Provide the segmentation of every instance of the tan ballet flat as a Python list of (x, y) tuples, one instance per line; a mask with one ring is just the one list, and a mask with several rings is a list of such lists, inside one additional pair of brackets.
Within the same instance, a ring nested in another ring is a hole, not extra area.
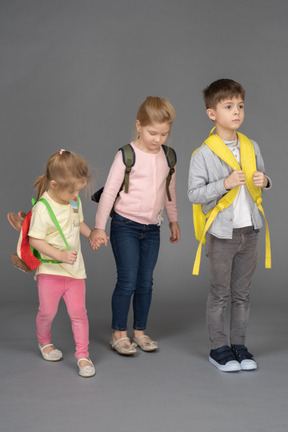
[[(152, 340), (149, 336), (145, 335), (142, 335), (138, 337), (140, 338), (135, 338), (134, 336), (133, 340), (142, 350), (146, 352), (150, 352), (154, 351), (158, 349), (158, 342)], [(145, 337), (146, 341), (141, 342), (141, 339), (144, 339)]]
[(111, 338), (110, 345), (111, 349), (116, 350), (117, 353), (124, 355), (132, 355), (137, 353), (136, 346), (138, 346), (134, 343), (130, 344), (126, 344), (122, 345), (118, 343), (121, 341), (126, 340), (130, 342), (130, 339), (127, 337), (123, 337), (116, 340), (114, 337), (114, 335), (112, 335), (112, 340)]

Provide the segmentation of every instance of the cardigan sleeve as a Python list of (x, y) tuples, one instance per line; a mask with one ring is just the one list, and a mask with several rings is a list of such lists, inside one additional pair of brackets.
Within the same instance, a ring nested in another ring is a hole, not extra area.
[(106, 224), (113, 206), (118, 193), (123, 181), (125, 170), (125, 166), (122, 159), (122, 155), (120, 151), (116, 155), (113, 162), (109, 172), (99, 204), (95, 219), (95, 228), (101, 229), (105, 230)]

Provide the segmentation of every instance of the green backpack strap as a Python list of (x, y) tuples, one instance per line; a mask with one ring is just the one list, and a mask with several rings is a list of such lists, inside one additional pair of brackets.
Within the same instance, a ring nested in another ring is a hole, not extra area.
[[(46, 199), (44, 198), (40, 198), (39, 201), (43, 202), (45, 205), (53, 222), (60, 234), (68, 250), (71, 250), (70, 246), (69, 246), (61, 228), (57, 219), (50, 205)], [(79, 203), (79, 200), (77, 196), (77, 200)]]
[[(39, 201), (41, 201), (46, 207), (53, 222), (60, 234), (68, 250), (72, 250), (68, 244), (63, 232), (55, 215), (50, 205), (46, 199), (44, 198), (40, 198)], [(40, 263), (45, 263), (60, 264), (61, 262), (62, 261), (52, 260), (46, 260), (41, 258), (41, 254), (35, 249), (30, 246), (31, 249), (33, 254), (42, 262)], [(34, 206), (37, 201), (34, 199), (32, 199), (32, 205)], [(77, 201), (79, 204), (79, 197), (77, 197)]]
[(124, 187), (124, 192), (128, 194), (129, 188), (129, 177), (131, 170), (135, 163), (135, 154), (134, 150), (130, 144), (127, 144), (122, 147), (118, 150), (121, 150), (122, 154), (123, 162), (126, 168), (125, 171), (124, 179), (122, 184), (120, 190)]
[(170, 184), (172, 176), (175, 171), (175, 168), (174, 168), (177, 162), (177, 158), (176, 153), (173, 148), (170, 147), (166, 145), (162, 145), (162, 147), (166, 157), (167, 163), (170, 169), (169, 173), (166, 179), (166, 190), (167, 196), (169, 201), (172, 201), (169, 189)]

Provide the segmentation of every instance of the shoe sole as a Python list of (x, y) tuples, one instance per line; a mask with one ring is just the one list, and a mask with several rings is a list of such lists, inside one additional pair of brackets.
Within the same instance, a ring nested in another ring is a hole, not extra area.
[(81, 374), (79, 370), (79, 376), (84, 378), (88, 378), (92, 377), (96, 375), (96, 370), (94, 373), (88, 374), (84, 375), (86, 374)]
[(236, 361), (231, 361), (226, 364), (227, 365), (222, 365), (217, 362), (212, 358), (209, 355), (209, 361), (219, 370), (223, 372), (237, 372), (241, 370), (241, 368), (240, 364)]
[(90, 378), (96, 375), (96, 371), (93, 375), (81, 375), (79, 372), (79, 376), (83, 378)]
[[(256, 370), (257, 368), (257, 363), (254, 361), (247, 360), (243, 360), (240, 364), (241, 370), (245, 371), (249, 371)], [(242, 363), (245, 362), (244, 364)]]
[(110, 348), (115, 351), (119, 354), (121, 355), (128, 356), (134, 355), (138, 352), (137, 351), (136, 349), (135, 352), (122, 352), (116, 348), (114, 347), (110, 344)]
[(142, 346), (134, 340), (134, 341), (141, 350), (145, 352), (153, 352), (157, 350), (158, 349), (158, 345), (157, 347), (149, 348), (148, 348), (144, 346)]
[(52, 359), (45, 357), (44, 356), (41, 352), (42, 356), (42, 357), (45, 361), (54, 362), (58, 362), (62, 360), (63, 358), (63, 356), (62, 356), (59, 358), (53, 359), (52, 357)]

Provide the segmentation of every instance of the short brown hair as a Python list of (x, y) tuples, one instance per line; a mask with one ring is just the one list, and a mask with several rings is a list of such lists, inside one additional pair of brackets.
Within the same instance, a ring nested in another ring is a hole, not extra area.
[(220, 79), (215, 81), (208, 86), (203, 90), (203, 95), (206, 107), (206, 109), (211, 108), (215, 108), (217, 104), (223, 100), (233, 97), (240, 96), (244, 102), (245, 96), (245, 91), (242, 85), (230, 79)]

